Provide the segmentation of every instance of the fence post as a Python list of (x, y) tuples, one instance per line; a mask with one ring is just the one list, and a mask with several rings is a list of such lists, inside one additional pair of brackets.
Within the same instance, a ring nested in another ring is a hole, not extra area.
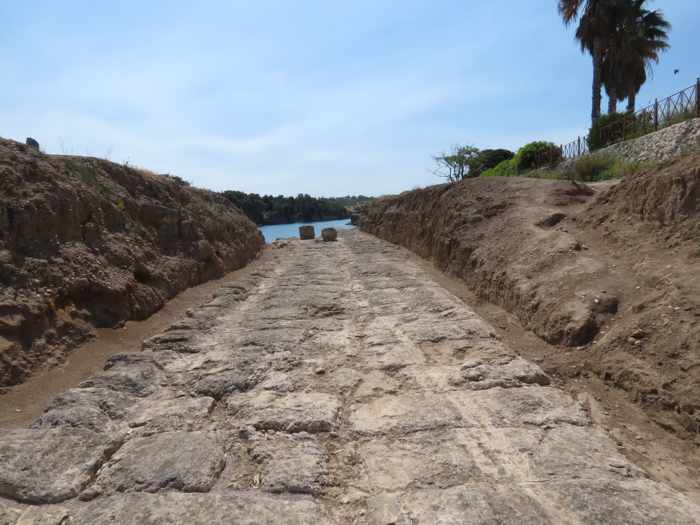
[(695, 91), (696, 109), (696, 116), (700, 118), (700, 78), (697, 78), (696, 83)]
[(654, 126), (655, 130), (658, 130), (659, 122), (659, 104), (658, 99), (655, 99), (654, 110)]
[(577, 143), (577, 156), (580, 156), (581, 154), (581, 138), (582, 137), (578, 136)]

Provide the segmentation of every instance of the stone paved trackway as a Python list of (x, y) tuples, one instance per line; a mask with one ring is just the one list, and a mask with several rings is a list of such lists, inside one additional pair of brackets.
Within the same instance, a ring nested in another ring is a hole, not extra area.
[(489, 325), (410, 262), (399, 249), (360, 233), (350, 231), (336, 243), (296, 242), (269, 255), (249, 280), (222, 288), (219, 296), (144, 345), (145, 353), (114, 356), (101, 374), (56, 398), (43, 416), (28, 429), (0, 432), (0, 524), (56, 524), (366, 523), (370, 524), (463, 523), (618, 523), (689, 524), (700, 520), (700, 510), (677, 492), (651, 480), (619, 454), (607, 435), (592, 426), (584, 408), (553, 386), (538, 367), (518, 357), (496, 339)]

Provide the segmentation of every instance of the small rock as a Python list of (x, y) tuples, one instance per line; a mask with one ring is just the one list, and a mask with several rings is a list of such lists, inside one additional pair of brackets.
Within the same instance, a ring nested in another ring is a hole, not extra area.
[(305, 226), (299, 226), (299, 236), (301, 240), (311, 240), (315, 239), (315, 229), (313, 225), (309, 225)]
[(333, 242), (337, 240), (337, 230), (334, 228), (326, 228), (322, 230), (322, 237), (324, 242)]

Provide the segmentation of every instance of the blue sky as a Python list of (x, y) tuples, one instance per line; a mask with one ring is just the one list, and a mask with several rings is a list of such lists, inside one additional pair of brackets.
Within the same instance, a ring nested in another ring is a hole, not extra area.
[[(580, 53), (571, 30), (565, 30), (558, 17), (555, 0), (356, 0), (345, 2), (322, 0), (274, 1), (46, 1), (0, 2), (0, 136), (20, 140), (33, 135), (49, 153), (89, 154), (181, 176), (199, 186), (217, 190), (236, 189), (257, 193), (330, 195), (391, 193), (439, 182), (430, 172), (432, 155), (459, 143), (514, 149), (535, 138), (567, 143), (586, 130), (590, 111), (590, 58)], [(671, 48), (638, 98), (639, 106), (692, 84), (700, 73), (697, 55), (700, 8), (696, 0), (658, 0), (650, 5), (662, 9), (672, 23)]]

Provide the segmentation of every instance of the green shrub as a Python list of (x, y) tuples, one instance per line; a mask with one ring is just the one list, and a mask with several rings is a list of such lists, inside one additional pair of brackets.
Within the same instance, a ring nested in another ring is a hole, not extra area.
[(598, 180), (607, 180), (635, 174), (644, 168), (650, 167), (653, 163), (640, 161), (631, 162), (620, 160), (616, 160), (605, 170), (600, 174)]
[(516, 165), (515, 158), (510, 158), (512, 159), (505, 160), (501, 162), (494, 167), (485, 171), (480, 175), (483, 177), (493, 177), (497, 176), (506, 177), (515, 176), (518, 174)]
[(562, 153), (560, 148), (556, 145), (550, 142), (542, 141), (536, 141), (525, 145), (519, 149), (514, 159), (518, 173), (542, 167), (556, 164), (562, 160)]
[(470, 166), (470, 176), (479, 176), (483, 174), (487, 171), (498, 166), (501, 162), (511, 160), (515, 155), (513, 152), (505, 149), (486, 149), (479, 152), (477, 156), (472, 162)]
[(593, 181), (602, 180), (601, 175), (611, 168), (616, 163), (615, 159), (606, 155), (587, 155), (576, 160), (573, 166), (573, 174), (575, 180), (586, 181)]
[(566, 169), (552, 171), (552, 178), (574, 180), (586, 182), (592, 182), (608, 180), (618, 178), (637, 173), (640, 169), (649, 165), (649, 163), (624, 161), (609, 155), (593, 154), (581, 157)]
[[(589, 130), (588, 137), (589, 151), (595, 151), (611, 144), (621, 141), (628, 133), (632, 131), (632, 123), (634, 120), (634, 116), (626, 113), (610, 113), (612, 114), (603, 115), (599, 117)], [(629, 120), (623, 125), (624, 120)], [(628, 125), (630, 129), (627, 130)]]

